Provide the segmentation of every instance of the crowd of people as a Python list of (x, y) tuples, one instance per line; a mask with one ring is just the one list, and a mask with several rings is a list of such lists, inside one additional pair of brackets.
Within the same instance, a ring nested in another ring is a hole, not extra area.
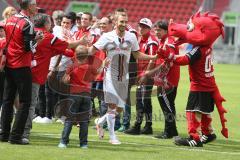
[[(178, 136), (176, 121), (175, 101), (180, 75), (180, 65), (169, 60), (171, 58), (166, 56), (166, 51), (173, 57), (179, 57), (179, 47), (176, 42), (176, 38), (168, 35), (169, 20), (160, 20), (154, 23), (150, 21), (151, 17), (144, 17), (138, 21), (138, 30), (128, 24), (128, 15), (126, 9), (120, 8), (99, 19), (88, 12), (73, 12), (65, 13), (60, 10), (54, 11), (52, 16), (46, 14), (44, 9), (37, 8), (36, 0), (19, 1), (20, 13), (12, 7), (7, 7), (3, 13), (4, 20), (0, 23), (0, 89), (1, 122), (0, 129), (0, 141), (15, 144), (29, 144), (32, 122), (39, 123), (52, 123), (56, 117), (64, 125), (60, 142), (58, 148), (66, 148), (69, 142), (70, 135), (73, 125), (79, 126), (80, 148), (88, 148), (88, 128), (89, 122), (96, 112), (94, 98), (97, 97), (99, 101), (99, 118), (95, 119), (97, 133), (100, 139), (104, 138), (104, 130), (109, 130), (110, 144), (122, 144), (115, 133), (116, 130), (132, 135), (147, 134), (153, 134), (152, 121), (153, 112), (151, 99), (153, 87), (157, 85), (157, 97), (165, 119), (164, 131), (154, 138), (169, 139)], [(189, 138), (176, 144), (180, 145), (201, 147), (203, 142), (211, 142), (217, 138), (211, 129), (208, 135), (204, 135), (206, 139), (191, 139), (191, 133)], [(197, 95), (191, 92), (189, 102), (193, 106), (207, 99), (206, 107), (214, 105), (210, 93), (201, 92)], [(130, 127), (131, 113), (131, 100), (130, 93), (133, 86), (136, 86), (136, 119), (134, 124)], [(190, 59), (185, 65), (195, 63), (199, 58), (195, 53), (199, 51), (195, 48), (190, 53), (184, 56)], [(146, 124), (141, 128), (144, 118)], [(12, 125), (13, 117), (15, 117)]]

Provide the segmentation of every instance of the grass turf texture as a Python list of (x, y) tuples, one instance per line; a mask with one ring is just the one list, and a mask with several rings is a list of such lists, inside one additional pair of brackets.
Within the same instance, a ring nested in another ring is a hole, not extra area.
[[(151, 160), (161, 159), (177, 160), (181, 159), (190, 160), (194, 159), (199, 160), (217, 159), (220, 160), (239, 160), (240, 154), (239, 111), (238, 106), (240, 102), (239, 92), (240, 88), (240, 73), (239, 75), (240, 65), (233, 65), (217, 64), (215, 67), (215, 76), (221, 92), (227, 101), (223, 104), (228, 111), (227, 116), (228, 121), (227, 125), (229, 129), (229, 139), (225, 139), (220, 133), (221, 126), (217, 110), (213, 114), (213, 126), (218, 137), (216, 141), (206, 145), (202, 148), (197, 148), (179, 147), (174, 145), (172, 140), (163, 140), (153, 139), (152, 136), (131, 136), (121, 133), (117, 133), (122, 143), (121, 145), (115, 146), (108, 143), (108, 134), (106, 134), (104, 140), (98, 140), (95, 129), (92, 129), (93, 123), (92, 119), (89, 128), (89, 149), (85, 150), (79, 148), (78, 129), (74, 126), (70, 137), (70, 143), (67, 149), (61, 149), (57, 148), (63, 125), (55, 123), (50, 125), (44, 125), (34, 124), (31, 136), (31, 144), (26, 146), (12, 145), (8, 143), (0, 143), (0, 160), (71, 160), (75, 159), (90, 160), (100, 160), (104, 159), (115, 160), (129, 160), (133, 159), (142, 160)], [(187, 67), (181, 67), (181, 77), (176, 102), (178, 118), (177, 124), (179, 133), (182, 136), (186, 136), (187, 130), (184, 108), (185, 110), (189, 88), (189, 77), (187, 71)], [(164, 128), (163, 117), (156, 97), (152, 98), (154, 110), (153, 123), (154, 134), (160, 133)], [(131, 111), (135, 112), (135, 106), (133, 106)]]

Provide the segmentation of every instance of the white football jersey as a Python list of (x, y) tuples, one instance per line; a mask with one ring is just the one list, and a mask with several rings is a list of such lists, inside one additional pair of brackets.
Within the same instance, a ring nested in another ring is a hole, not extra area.
[(107, 58), (111, 59), (110, 60), (110, 64), (106, 70), (105, 78), (120, 81), (125, 81), (129, 79), (128, 69), (131, 51), (138, 51), (139, 49), (139, 45), (136, 36), (128, 31), (125, 31), (125, 34), (123, 38), (119, 38), (115, 30), (112, 31), (107, 33), (104, 33), (94, 45), (97, 49), (106, 51), (107, 55)]

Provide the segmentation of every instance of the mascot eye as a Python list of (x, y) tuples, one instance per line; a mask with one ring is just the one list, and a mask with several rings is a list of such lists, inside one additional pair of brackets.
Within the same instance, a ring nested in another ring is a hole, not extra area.
[(193, 31), (194, 27), (194, 24), (192, 23), (188, 23), (187, 28), (188, 33), (189, 32)]

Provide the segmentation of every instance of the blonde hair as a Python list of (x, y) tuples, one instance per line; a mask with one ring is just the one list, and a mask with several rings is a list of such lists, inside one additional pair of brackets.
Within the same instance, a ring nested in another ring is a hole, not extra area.
[(12, 16), (13, 16), (12, 12), (15, 11), (16, 14), (17, 12), (17, 11), (14, 7), (10, 6), (9, 6), (5, 8), (2, 14), (2, 16), (5, 20), (11, 17)]

